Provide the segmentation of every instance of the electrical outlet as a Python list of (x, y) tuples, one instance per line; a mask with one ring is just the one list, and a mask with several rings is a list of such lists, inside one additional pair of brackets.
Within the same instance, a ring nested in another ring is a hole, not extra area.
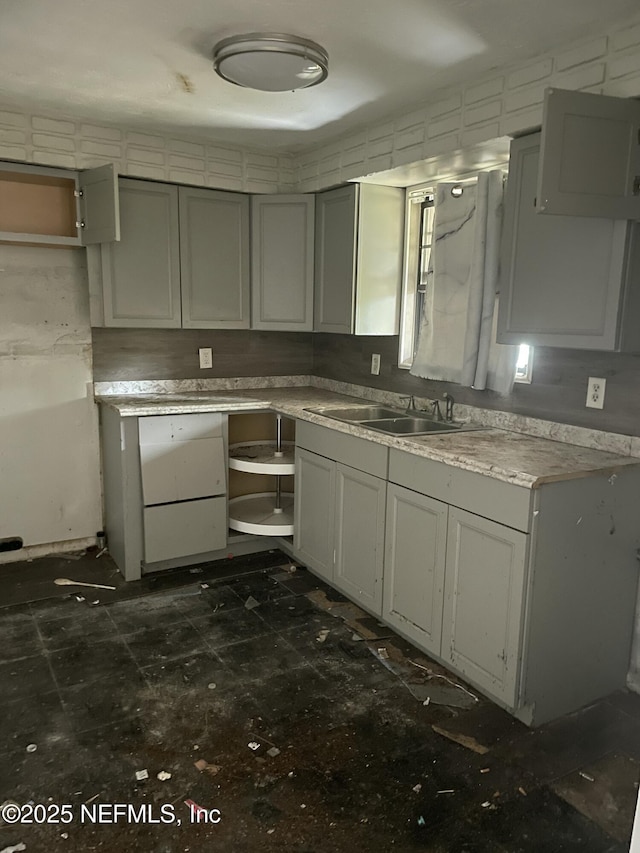
[(199, 348), (199, 365), (201, 369), (205, 369), (212, 368), (212, 348)]
[(371, 375), (379, 375), (380, 371), (380, 366), (381, 358), (380, 354), (372, 354), (371, 359)]
[(602, 378), (589, 377), (588, 382), (588, 387), (586, 401), (586, 407), (601, 409), (604, 407), (606, 380)]

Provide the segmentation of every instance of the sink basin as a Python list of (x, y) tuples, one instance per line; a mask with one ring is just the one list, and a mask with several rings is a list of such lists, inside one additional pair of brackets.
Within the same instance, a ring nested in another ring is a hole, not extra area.
[(403, 416), (392, 419), (380, 419), (360, 422), (360, 426), (395, 435), (418, 435), (432, 433), (439, 433), (454, 432), (462, 428), (462, 424), (435, 421), (425, 418), (406, 416)]
[(385, 419), (392, 419), (405, 417), (403, 412), (377, 405), (368, 406), (341, 408), (324, 407), (320, 408), (306, 409), (311, 413), (333, 418), (344, 421), (361, 423), (365, 421), (371, 421)]

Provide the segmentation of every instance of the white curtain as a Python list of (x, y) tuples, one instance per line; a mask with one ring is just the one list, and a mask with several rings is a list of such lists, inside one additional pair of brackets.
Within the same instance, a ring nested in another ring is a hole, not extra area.
[(438, 183), (435, 192), (435, 216), (430, 267), (427, 278), (423, 315), (421, 319), (416, 353), (410, 373), (418, 377), (453, 382), (481, 390), (488, 388), (503, 394), (510, 393), (514, 379), (518, 347), (496, 344), (498, 262), (503, 200), (503, 181), (501, 171), (479, 173), (477, 182), (463, 185), (462, 195), (452, 195), (451, 189), (462, 186), (457, 183)]

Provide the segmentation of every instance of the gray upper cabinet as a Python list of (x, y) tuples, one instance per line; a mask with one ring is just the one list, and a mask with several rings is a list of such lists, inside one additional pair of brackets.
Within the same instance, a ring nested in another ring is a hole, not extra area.
[(640, 325), (637, 321), (639, 309), (640, 289), (632, 284), (640, 267), (640, 243), (637, 224), (606, 218), (541, 215), (536, 212), (536, 187), (540, 154), (540, 133), (516, 139), (512, 142), (509, 175), (505, 204), (497, 342), (610, 351), (640, 351)]
[(607, 217), (615, 219), (640, 219), (640, 103), (634, 100), (550, 88), (545, 94), (541, 148), (541, 162), (537, 192), (537, 208), (542, 213), (590, 217)]
[(180, 226), (180, 252), (183, 328), (217, 328), (238, 329), (249, 328), (249, 262), (249, 197), (241, 194), (179, 187)]
[(404, 215), (404, 191), (398, 188), (364, 184), (350, 185), (318, 194), (316, 200), (316, 221), (314, 331), (371, 335), (393, 335), (398, 333), (401, 283)]
[(128, 179), (120, 179), (120, 202), (121, 240), (102, 245), (102, 285), (105, 326), (134, 327), (180, 327), (180, 278), (178, 222), (178, 192), (175, 186)]
[(251, 327), (255, 329), (285, 331), (311, 331), (313, 327), (314, 224), (315, 199), (313, 195), (275, 195), (253, 196), (251, 204), (251, 252), (252, 256), (251, 287), (252, 302), (251, 315)]
[(0, 163), (0, 242), (39, 244), (59, 247), (101, 244), (119, 239), (118, 179), (114, 163), (78, 173), (64, 169), (34, 166), (20, 163)]

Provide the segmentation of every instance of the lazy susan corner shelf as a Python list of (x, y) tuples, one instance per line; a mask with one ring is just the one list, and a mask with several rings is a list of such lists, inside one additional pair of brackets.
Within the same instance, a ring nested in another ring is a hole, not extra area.
[(281, 477), (295, 473), (294, 443), (282, 440), (282, 415), (276, 414), (276, 441), (257, 441), (235, 444), (229, 447), (229, 467), (235, 470), (266, 475), (276, 475), (276, 491), (245, 495), (234, 498), (229, 501), (229, 527), (233, 530), (244, 533), (267, 536), (292, 536), (294, 528), (293, 519), (294, 505), (293, 494), (282, 492)]
[(229, 467), (235, 470), (261, 474), (270, 474), (278, 476), (293, 474), (295, 470), (294, 453), (294, 442), (282, 441), (280, 451), (276, 442), (254, 441), (230, 445), (229, 450)]
[(264, 492), (234, 498), (229, 501), (229, 527), (234, 530), (255, 535), (282, 536), (293, 535), (293, 495), (289, 493), (282, 493)]

